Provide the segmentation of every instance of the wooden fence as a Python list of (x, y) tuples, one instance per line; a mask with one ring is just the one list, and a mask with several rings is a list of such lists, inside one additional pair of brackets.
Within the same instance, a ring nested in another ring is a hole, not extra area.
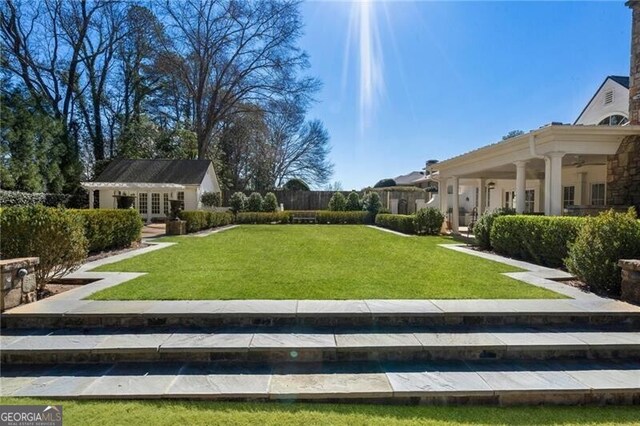
[[(327, 210), (329, 202), (335, 191), (308, 191), (286, 190), (277, 190), (272, 191), (276, 196), (279, 205), (283, 204), (285, 210)], [(381, 201), (384, 208), (395, 212), (407, 214), (415, 213), (416, 200), (428, 200), (429, 194), (423, 191), (379, 191)], [(230, 197), (233, 194), (226, 191), (223, 197), (223, 205), (228, 206)], [(341, 191), (346, 198), (351, 191)], [(249, 196), (252, 191), (244, 191), (245, 195)], [(360, 191), (358, 196), (362, 197), (364, 193)], [(265, 192), (260, 194), (264, 196)]]

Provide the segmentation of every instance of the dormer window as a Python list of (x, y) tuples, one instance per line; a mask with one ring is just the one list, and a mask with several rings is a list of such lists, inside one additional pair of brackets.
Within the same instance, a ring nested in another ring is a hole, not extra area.
[(614, 114), (607, 117), (599, 122), (598, 125), (619, 126), (623, 125), (628, 123), (628, 119), (622, 115), (618, 114)]
[(614, 97), (614, 93), (612, 89), (604, 94), (604, 104), (607, 105), (613, 103)]

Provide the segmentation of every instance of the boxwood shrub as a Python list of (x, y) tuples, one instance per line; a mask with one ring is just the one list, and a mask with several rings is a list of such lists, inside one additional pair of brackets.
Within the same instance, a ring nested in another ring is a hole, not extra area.
[(444, 216), (439, 209), (430, 207), (431, 208), (423, 208), (417, 211), (415, 217), (415, 231), (420, 234), (435, 235), (439, 235), (444, 221)]
[(12, 207), (3, 209), (0, 219), (0, 226), (2, 233), (0, 240), (0, 254), (3, 259), (25, 257), (40, 257), (40, 262), (36, 269), (36, 281), (40, 289), (44, 288), (45, 284), (53, 279), (61, 277), (78, 268), (87, 256), (88, 242), (85, 235), (84, 224), (82, 217), (70, 210), (59, 208), (49, 208), (39, 205), (26, 207)]
[(30, 193), (18, 191), (14, 191), (0, 190), (0, 205), (4, 207), (42, 205), (50, 207), (65, 206), (71, 197), (66, 194), (42, 193)]
[(620, 295), (621, 277), (620, 269), (617, 264), (618, 260), (640, 258), (640, 223), (637, 219), (635, 211), (631, 208), (627, 213), (616, 213), (612, 210), (602, 213), (598, 216), (587, 218), (575, 241), (570, 248), (566, 264), (570, 272), (576, 276), (587, 285), (591, 291), (616, 297)]
[(290, 212), (243, 212), (237, 214), (235, 219), (236, 223), (241, 224), (268, 224), (273, 223), (284, 224), (289, 223), (290, 219)]
[(323, 211), (316, 211), (316, 220), (318, 224), (364, 224), (371, 223), (370, 213), (366, 211)]
[(180, 219), (185, 220), (188, 234), (202, 230), (226, 225), (233, 222), (233, 217), (230, 213), (222, 212), (217, 212), (197, 210), (198, 211), (181, 211), (179, 214)]
[(515, 215), (515, 211), (507, 208), (500, 208), (492, 211), (485, 211), (479, 218), (473, 227), (473, 232), (477, 246), (483, 250), (492, 250), (491, 241), (491, 231), (494, 220), (499, 216), (506, 215)]
[(584, 226), (586, 219), (582, 217), (577, 217), (508, 215), (495, 217), (491, 228), (490, 237), (491, 245), (496, 253), (550, 267), (560, 267), (564, 265), (564, 260), (567, 256), (569, 247), (576, 239), (580, 230)]
[(122, 248), (130, 246), (133, 242), (139, 240), (143, 223), (138, 212), (133, 209), (87, 209), (83, 210), (72, 210), (81, 216), (83, 220), (85, 233), (89, 244), (89, 252), (97, 252), (106, 250)]
[(378, 214), (375, 219), (375, 223), (377, 226), (408, 234), (416, 234), (415, 221), (415, 215), (385, 214)]

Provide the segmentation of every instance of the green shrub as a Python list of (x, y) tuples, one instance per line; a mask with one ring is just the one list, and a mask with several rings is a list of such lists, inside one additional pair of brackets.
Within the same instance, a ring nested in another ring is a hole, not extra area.
[(276, 196), (273, 192), (270, 192), (266, 194), (264, 198), (262, 207), (264, 212), (273, 212), (277, 211), (278, 205), (277, 197)]
[(431, 208), (423, 208), (417, 211), (415, 217), (415, 232), (419, 234), (435, 235), (439, 235), (441, 230), (444, 219), (444, 216), (439, 209), (429, 207)]
[(348, 212), (342, 211), (316, 211), (316, 217), (317, 223), (322, 224), (361, 224), (370, 223), (368, 212), (362, 211), (357, 212), (353, 211)]
[(344, 211), (346, 207), (346, 199), (342, 193), (340, 192), (335, 192), (328, 204), (328, 209), (331, 211)]
[(241, 192), (235, 192), (230, 199), (230, 206), (232, 213), (236, 214), (245, 210), (247, 206), (247, 198), (245, 194)]
[(580, 230), (585, 225), (585, 218), (581, 217), (507, 215), (494, 218), (490, 234), (491, 245), (496, 252), (507, 256), (521, 259), (554, 268), (563, 266), (568, 250), (569, 245), (574, 242)]
[(3, 259), (23, 257), (39, 257), (40, 261), (35, 273), (38, 286), (41, 290), (52, 279), (59, 278), (78, 268), (87, 256), (88, 242), (85, 234), (83, 220), (81, 216), (69, 210), (58, 208), (49, 208), (42, 206), (31, 206), (29, 207), (12, 207), (3, 209), (0, 219), (0, 227), (2, 234), (0, 241), (0, 254)]
[(619, 259), (640, 258), (640, 224), (637, 220), (635, 211), (631, 208), (628, 213), (616, 213), (612, 210), (601, 214), (597, 217), (587, 218), (574, 243), (570, 247), (566, 263), (569, 271), (589, 286), (590, 290), (599, 293), (604, 293), (614, 296), (619, 296), (621, 276), (617, 263)]
[(236, 223), (241, 224), (268, 224), (273, 223), (284, 224), (289, 223), (290, 219), (290, 212), (245, 212), (237, 214), (235, 219)]
[(410, 215), (388, 214), (379, 213), (375, 219), (375, 224), (378, 226), (389, 229), (408, 234), (412, 234), (416, 233), (415, 222), (415, 215)]
[(222, 198), (220, 192), (204, 192), (201, 196), (201, 201), (204, 206), (209, 207), (220, 207), (221, 205)]
[(348, 195), (345, 207), (346, 212), (347, 211), (358, 211), (362, 210), (362, 206), (360, 198), (357, 192), (353, 191)]
[(374, 219), (377, 214), (382, 207), (382, 203), (381, 203), (379, 194), (374, 191), (369, 191), (363, 198), (363, 209), (369, 212), (370, 216)]
[(199, 210), (197, 211), (181, 211), (178, 216), (181, 219), (186, 221), (187, 232), (190, 233), (197, 232), (202, 230), (226, 225), (232, 223), (233, 219), (231, 214), (224, 212), (203, 211)]
[(4, 207), (12, 207), (40, 205), (51, 207), (66, 206), (70, 198), (70, 196), (66, 194), (42, 193), (32, 193), (17, 191), (0, 190), (0, 205)]
[(258, 212), (262, 211), (263, 201), (262, 195), (257, 192), (252, 192), (248, 198), (246, 210), (249, 212)]
[(479, 218), (472, 228), (476, 243), (480, 249), (487, 250), (492, 250), (491, 241), (491, 231), (493, 223), (496, 217), (509, 214), (515, 214), (515, 212), (510, 209), (504, 209), (500, 208), (492, 211), (485, 211)]
[(89, 252), (97, 252), (106, 250), (122, 248), (130, 246), (133, 242), (139, 240), (143, 223), (138, 212), (133, 209), (85, 209), (81, 210), (72, 210), (83, 218), (85, 234), (88, 241), (88, 248)]

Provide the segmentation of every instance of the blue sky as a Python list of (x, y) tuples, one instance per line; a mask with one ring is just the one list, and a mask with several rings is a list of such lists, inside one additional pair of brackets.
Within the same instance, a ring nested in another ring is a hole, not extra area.
[(502, 135), (513, 129), (531, 130), (552, 121), (572, 122), (607, 75), (629, 75), (630, 11), (622, 2), (422, 2), (399, 1), (373, 2), (367, 7), (354, 2), (308, 1), (301, 6), (306, 30), (300, 44), (310, 55), (311, 73), (322, 80), (323, 87), (309, 117), (323, 120), (330, 134), (332, 147), (331, 159), (335, 165), (334, 181), (341, 181), (344, 189), (361, 188), (382, 179), (420, 169), (428, 158), (444, 159), (501, 139)]

